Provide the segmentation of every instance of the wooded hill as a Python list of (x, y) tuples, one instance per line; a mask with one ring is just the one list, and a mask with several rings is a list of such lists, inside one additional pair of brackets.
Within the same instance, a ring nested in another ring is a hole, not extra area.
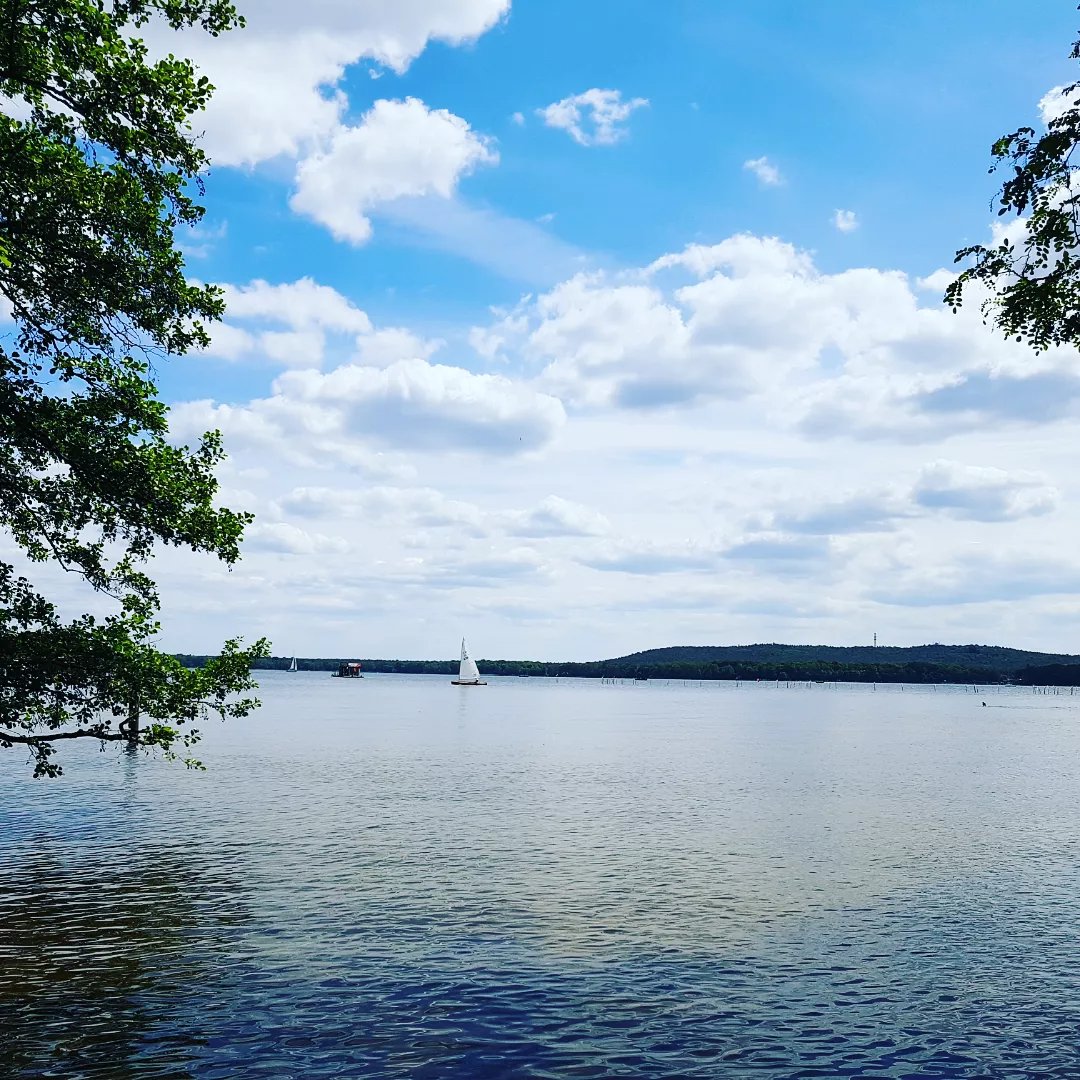
[[(934, 683), (1007, 683), (1047, 685), (1080, 685), (1080, 656), (1025, 651), (994, 646), (933, 644), (906, 648), (859, 646), (850, 647), (756, 644), (737, 646), (685, 646), (654, 649), (608, 660), (584, 662), (549, 662), (483, 659), (477, 660), (483, 674), (511, 676), (709, 680), (759, 680)], [(453, 675), (458, 669), (458, 660), (419, 661), (360, 658), (364, 672)], [(297, 658), (299, 670), (335, 672), (342, 661), (359, 659), (355, 656), (339, 658)], [(256, 669), (287, 669), (292, 657), (270, 657), (256, 663)], [(201, 666), (207, 657), (183, 654), (178, 657), (188, 666)]]
[(872, 646), (825, 646), (769, 644), (734, 646), (683, 646), (646, 650), (608, 662), (650, 666), (677, 663), (739, 663), (792, 664), (818, 663), (852, 665), (910, 664), (917, 663), (993, 670), (997, 672), (1013, 672), (1036, 665), (1061, 664), (1080, 664), (1080, 655), (1053, 654), (982, 645), (952, 645), (932, 644), (908, 647)]

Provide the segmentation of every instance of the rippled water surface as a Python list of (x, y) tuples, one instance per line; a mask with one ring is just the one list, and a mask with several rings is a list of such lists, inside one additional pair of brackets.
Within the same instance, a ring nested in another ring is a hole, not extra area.
[(444, 678), (370, 677), (356, 683), (312, 674), (267, 673), (261, 714), (239, 723), (204, 725), (205, 775), (113, 749), (64, 748), (65, 777), (33, 782), (19, 751), (0, 753), (0, 1076), (59, 1077), (1011, 1077), (1080, 1075), (1080, 697), (968, 689), (631, 684), (495, 679), (485, 688), (454, 688)]

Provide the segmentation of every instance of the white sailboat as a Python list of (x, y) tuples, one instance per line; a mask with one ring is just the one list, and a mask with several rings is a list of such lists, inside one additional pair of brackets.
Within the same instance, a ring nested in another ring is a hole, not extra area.
[(462, 638), (461, 653), (458, 678), (452, 681), (452, 685), (488, 685), (485, 681), (480, 679), (477, 665), (468, 655), (464, 638)]
[(288, 669), (289, 672), (297, 672), (297, 658), (294, 656)]

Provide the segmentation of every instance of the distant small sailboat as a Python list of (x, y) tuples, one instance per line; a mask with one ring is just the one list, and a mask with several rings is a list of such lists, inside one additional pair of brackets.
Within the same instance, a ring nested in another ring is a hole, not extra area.
[(477, 665), (468, 655), (464, 638), (462, 642), (458, 679), (452, 681), (452, 685), (488, 685), (485, 681), (480, 679)]
[(297, 658), (294, 656), (288, 669), (289, 672), (297, 672), (298, 669), (297, 664)]

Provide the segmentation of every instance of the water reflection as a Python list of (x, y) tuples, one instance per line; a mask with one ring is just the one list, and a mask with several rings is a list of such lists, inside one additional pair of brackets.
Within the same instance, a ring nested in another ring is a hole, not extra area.
[(38, 834), (22, 847), (34, 849), (0, 862), (0, 971), (0, 1011), (7, 1037), (0, 1040), (0, 1073), (16, 1076), (101, 1074), (111, 1076), (188, 1075), (181, 1065), (188, 1048), (199, 1043), (208, 993), (243, 956), (239, 932), (248, 920), (242, 885), (235, 874), (195, 846), (182, 850), (146, 846), (143, 836), (102, 846), (73, 848), (63, 836)]

